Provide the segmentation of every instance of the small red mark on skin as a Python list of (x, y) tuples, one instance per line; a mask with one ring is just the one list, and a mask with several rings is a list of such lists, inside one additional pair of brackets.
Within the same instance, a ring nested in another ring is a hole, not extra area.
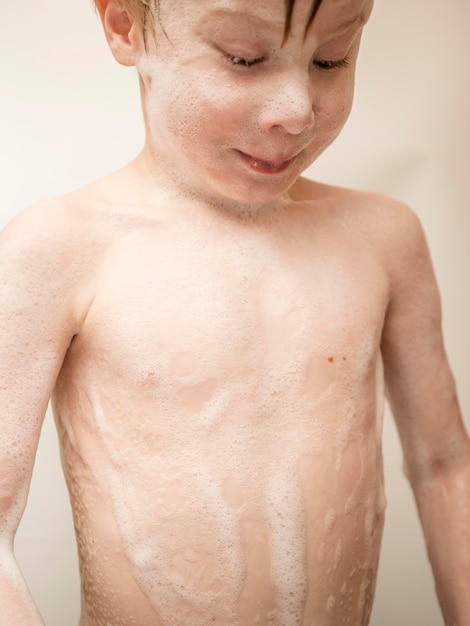
[(158, 382), (158, 378), (156, 374), (153, 372), (148, 372), (148, 373), (145, 378), (144, 382), (144, 386), (153, 386)]
[(328, 360), (331, 364), (334, 360), (334, 358), (333, 357), (329, 357)]

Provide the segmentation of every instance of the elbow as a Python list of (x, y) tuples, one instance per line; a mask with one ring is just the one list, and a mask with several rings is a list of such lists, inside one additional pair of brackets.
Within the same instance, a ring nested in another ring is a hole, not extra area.
[(436, 485), (444, 485), (462, 480), (468, 481), (470, 478), (470, 441), (465, 437), (459, 444), (420, 459), (412, 458), (405, 458), (403, 465), (403, 473), (410, 483), (412, 488), (416, 492), (425, 491)]

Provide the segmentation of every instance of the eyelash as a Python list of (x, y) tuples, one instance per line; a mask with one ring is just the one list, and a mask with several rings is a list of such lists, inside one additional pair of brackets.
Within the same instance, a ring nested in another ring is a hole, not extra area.
[[(251, 60), (236, 56), (229, 53), (223, 53), (223, 58), (229, 63), (234, 66), (240, 66), (249, 69), (263, 61), (265, 57), (259, 57)], [(339, 68), (343, 68), (349, 66), (349, 60), (347, 57), (338, 61), (315, 61), (314, 63), (320, 70), (328, 72)]]
[(229, 63), (234, 66), (241, 66), (249, 69), (255, 65), (261, 63), (264, 59), (264, 57), (261, 57), (250, 60), (227, 53), (223, 53), (224, 59)]
[(338, 61), (315, 61), (315, 65), (320, 69), (324, 71), (331, 71), (340, 68), (348, 67), (349, 63), (349, 59), (346, 57)]

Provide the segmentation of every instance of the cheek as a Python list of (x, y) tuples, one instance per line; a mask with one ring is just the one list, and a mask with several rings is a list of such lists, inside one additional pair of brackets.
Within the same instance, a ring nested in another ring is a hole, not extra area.
[(354, 88), (354, 80), (347, 80), (336, 88), (328, 92), (324, 97), (320, 99), (315, 110), (318, 125), (324, 127), (325, 132), (339, 132), (344, 125), (348, 118), (352, 107)]
[[(249, 118), (250, 106), (249, 99), (240, 94), (235, 94), (233, 89), (228, 89), (226, 85), (218, 85), (215, 81), (205, 80), (191, 80), (176, 86), (172, 91), (169, 98), (164, 98), (162, 105), (169, 130), (178, 136), (191, 134), (196, 139), (208, 141), (213, 138), (223, 141), (224, 137), (230, 138), (235, 133), (241, 133), (246, 126)], [(154, 97), (158, 98), (158, 90)]]

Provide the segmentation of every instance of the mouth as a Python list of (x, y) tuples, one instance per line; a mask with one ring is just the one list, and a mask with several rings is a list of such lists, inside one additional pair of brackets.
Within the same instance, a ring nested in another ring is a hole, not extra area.
[(295, 161), (296, 157), (285, 160), (280, 160), (272, 161), (252, 156), (241, 151), (237, 150), (238, 153), (243, 161), (253, 170), (259, 173), (269, 175), (274, 175), (282, 173)]

